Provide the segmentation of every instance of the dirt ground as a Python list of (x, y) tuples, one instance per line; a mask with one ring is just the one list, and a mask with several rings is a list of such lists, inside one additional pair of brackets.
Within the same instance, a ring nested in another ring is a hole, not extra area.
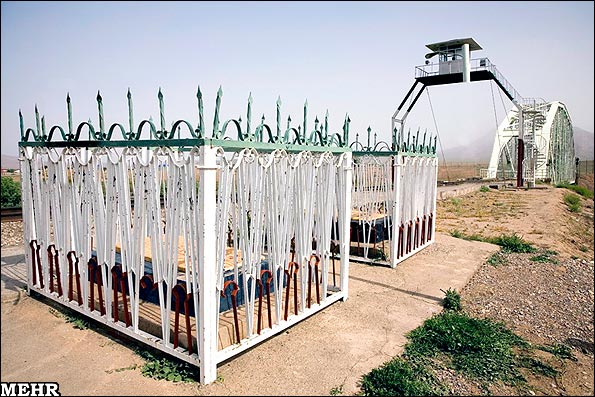
[[(561, 373), (555, 378), (528, 376), (531, 387), (541, 395), (593, 395), (594, 360), (593, 355), (593, 286), (594, 232), (592, 199), (581, 199), (582, 211), (571, 213), (562, 198), (571, 191), (543, 185), (531, 190), (492, 190), (444, 200), (438, 204), (437, 229), (444, 233), (459, 232), (467, 236), (496, 237), (503, 234), (515, 233), (535, 246), (556, 253), (553, 261), (535, 262), (530, 259), (536, 254), (509, 254), (504, 265), (496, 267), (483, 263), (461, 292), (463, 306), (473, 316), (490, 318), (505, 322), (510, 328), (533, 344), (548, 344), (561, 343), (572, 346), (576, 361), (562, 361), (546, 354), (543, 358)], [(497, 386), (491, 391), (495, 395), (515, 395), (517, 390)], [(593, 187), (593, 175), (580, 181), (584, 185)], [(468, 385), (468, 390), (480, 390)]]
[[(593, 268), (593, 200), (582, 200), (583, 210), (580, 214), (570, 213), (562, 199), (567, 190), (550, 187), (545, 189), (478, 192), (458, 198), (438, 201), (437, 240), (435, 244), (403, 262), (395, 269), (352, 263), (350, 269), (350, 296), (347, 301), (335, 303), (323, 311), (222, 365), (218, 369), (219, 381), (207, 386), (154, 380), (141, 375), (140, 367), (144, 360), (114, 335), (98, 329), (77, 330), (45, 302), (20, 293), (17, 299), (2, 300), (2, 381), (59, 381), (62, 395), (303, 395), (356, 394), (361, 376), (402, 352), (406, 333), (420, 325), (427, 318), (441, 310), (442, 291), (451, 287), (461, 291), (468, 284), (461, 297), (468, 302), (479, 294), (479, 284), (468, 283), (480, 274), (487, 258), (499, 249), (494, 245), (451, 237), (452, 231), (489, 236), (515, 232), (535, 245), (557, 251), (561, 260), (586, 261)], [(570, 362), (564, 368), (564, 388), (538, 384), (544, 380), (536, 379), (536, 389), (547, 395), (593, 395), (593, 354), (576, 350), (577, 362)], [(18, 251), (2, 248), (3, 268)], [(506, 289), (509, 278), (503, 284), (493, 281), (495, 288)], [(590, 294), (593, 303), (593, 286), (591, 277)]]

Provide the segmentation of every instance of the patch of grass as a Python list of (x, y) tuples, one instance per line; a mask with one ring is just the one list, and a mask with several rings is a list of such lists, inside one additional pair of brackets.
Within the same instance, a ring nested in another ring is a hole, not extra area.
[(530, 344), (506, 328), (504, 324), (488, 319), (475, 319), (461, 312), (446, 311), (425, 321), (423, 325), (408, 334), (409, 342), (405, 348), (405, 357), (412, 358), (438, 358), (464, 376), (479, 381), (485, 385), (496, 382), (502, 382), (508, 385), (521, 387), (527, 383), (519, 368), (527, 368), (536, 373), (546, 376), (554, 377), (558, 374), (552, 367), (531, 355)]
[(133, 370), (137, 368), (138, 367), (136, 364), (132, 364), (131, 366), (118, 368), (111, 370), (105, 370), (106, 373), (110, 374), (115, 372), (116, 373), (122, 372), (128, 370)]
[(582, 252), (586, 252), (588, 251), (588, 247), (583, 245), (580, 248), (579, 246), (579, 250)]
[(552, 345), (537, 345), (536, 348), (543, 351), (548, 352), (560, 359), (569, 359), (577, 362), (577, 359), (572, 352), (572, 348), (564, 344), (557, 343)]
[(332, 396), (340, 395), (343, 394), (343, 385), (339, 385), (341, 386), (334, 387), (331, 389), (329, 394)]
[(87, 329), (88, 329), (90, 325), (88, 321), (81, 316), (77, 314), (65, 314), (65, 318), (67, 322), (71, 323), (74, 328), (82, 330)]
[(465, 235), (460, 231), (456, 229), (451, 232), (450, 233), (451, 236), (457, 238), (464, 238)]
[(595, 198), (594, 197), (594, 192), (583, 186), (578, 185), (574, 184), (570, 184), (565, 182), (566, 183), (560, 183), (555, 186), (558, 188), (565, 188), (574, 191), (574, 192), (579, 194), (584, 197), (591, 199)]
[[(528, 342), (507, 328), (503, 323), (488, 319), (475, 319), (463, 312), (446, 310), (428, 319), (420, 326), (407, 334), (408, 341), (402, 356), (393, 359), (362, 377), (361, 387), (363, 395), (450, 395), (448, 387), (440, 383), (434, 375), (434, 370), (441, 368), (452, 368), (456, 374), (478, 382), (481, 389), (485, 394), (491, 394), (490, 386), (499, 383), (515, 387), (518, 393), (525, 392), (530, 387), (521, 369), (527, 369), (538, 376), (554, 378), (559, 375), (558, 371), (535, 355), (533, 346)], [(567, 345), (553, 345), (537, 346), (538, 349), (549, 352), (560, 359), (572, 359), (572, 351)]]
[(396, 356), (395, 358), (363, 376), (361, 383), (362, 395), (367, 396), (418, 396), (437, 395), (441, 394), (436, 386), (437, 382), (433, 375), (421, 364), (417, 362), (413, 362)]
[(461, 372), (466, 376), (486, 381), (498, 381), (511, 382), (523, 376), (515, 369), (515, 354), (512, 347), (524, 347), (528, 345), (524, 340), (505, 328), (503, 324), (487, 319), (474, 319), (463, 313), (451, 312), (444, 312), (425, 321), (423, 325), (407, 334), (410, 340), (405, 349), (406, 356), (411, 357), (421, 356), (432, 357), (440, 353), (446, 354), (450, 359), (454, 369)]
[(460, 231), (456, 229), (449, 234), (453, 237), (458, 238), (459, 238), (470, 241), (478, 241), (485, 242), (489, 240), (480, 235), (475, 234), (471, 235), (467, 235)]
[(458, 206), (462, 203), (462, 200), (459, 198), (451, 198), (451, 200), (450, 200), (453, 205)]
[(481, 186), (479, 190), (481, 191), (479, 192), (489, 192), (490, 190), (491, 189), (487, 186), (483, 185), (484, 186)]
[(454, 289), (449, 288), (447, 291), (441, 290), (445, 295), (442, 304), (445, 310), (457, 311), (461, 311), (461, 298), (458, 292)]
[(548, 250), (543, 250), (537, 255), (530, 258), (530, 260), (534, 262), (559, 264), (559, 262), (556, 258), (552, 257), (558, 254), (557, 253), (556, 251)]
[(494, 267), (497, 267), (506, 263), (506, 259), (502, 253), (498, 252), (493, 254), (486, 260), (486, 263)]
[(141, 367), (141, 371), (144, 376), (159, 380), (166, 380), (176, 382), (196, 382), (198, 378), (198, 369), (185, 362), (161, 356), (155, 355), (148, 351), (139, 349), (136, 353), (146, 360), (145, 364)]
[(506, 253), (532, 253), (537, 250), (529, 243), (524, 240), (519, 236), (514, 233), (510, 235), (504, 234), (495, 238), (490, 238), (488, 242), (498, 245), (502, 247), (502, 251)]
[(559, 372), (548, 364), (540, 360), (529, 356), (523, 355), (519, 356), (517, 362), (520, 367), (523, 367), (528, 369), (535, 374), (539, 374), (547, 377), (554, 378)]
[(579, 212), (582, 208), (579, 195), (574, 194), (570, 193), (564, 195), (564, 201), (567, 205), (568, 206), (570, 211), (573, 212)]

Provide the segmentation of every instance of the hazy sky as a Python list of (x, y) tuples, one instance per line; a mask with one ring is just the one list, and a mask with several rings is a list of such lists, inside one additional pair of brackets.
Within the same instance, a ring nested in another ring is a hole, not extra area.
[[(369, 124), (382, 140), (390, 140), (390, 118), (414, 81), (414, 67), (425, 63), (426, 44), (458, 38), (473, 37), (485, 50), (472, 53), (472, 57), (488, 57), (523, 96), (563, 101), (568, 107), (574, 126), (594, 132), (594, 2), (283, 2), (241, 3), (177, 2), (1, 2), (1, 132), (2, 154), (17, 155), (20, 136), (18, 112), (22, 108), (26, 127), (34, 127), (34, 107), (37, 103), (48, 128), (57, 123), (66, 127), (66, 93), (71, 95), (75, 125), (90, 118), (97, 125), (96, 91), (101, 90), (107, 127), (117, 121), (127, 126), (126, 90), (132, 88), (136, 126), (144, 117), (159, 121), (157, 93), (160, 86), (164, 95), (167, 124), (181, 118), (197, 124), (196, 88), (200, 84), (203, 94), (207, 127), (211, 128), (217, 88), (223, 86), (222, 119), (245, 117), (248, 94), (253, 93), (253, 126), (264, 112), (271, 127), (274, 123), (277, 96), (281, 95), (283, 121), (290, 113), (294, 121), (301, 122), (304, 99), (309, 100), (309, 122), (329, 111), (329, 130), (339, 133), (346, 112), (351, 118), (351, 136), (364, 135)], [(479, 139), (490, 139), (511, 104), (490, 81), (431, 87), (429, 91), (443, 147), (472, 146)], [(423, 94), (407, 120), (408, 127), (436, 132), (427, 94)]]

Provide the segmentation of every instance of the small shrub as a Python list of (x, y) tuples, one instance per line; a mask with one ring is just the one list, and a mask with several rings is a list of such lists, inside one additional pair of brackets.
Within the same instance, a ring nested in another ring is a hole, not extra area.
[(489, 242), (498, 245), (502, 247), (502, 251), (506, 253), (532, 253), (537, 250), (529, 243), (525, 241), (519, 236), (514, 233), (510, 235), (502, 235), (498, 237), (489, 239)]
[(480, 192), (486, 192), (490, 191), (490, 188), (489, 187), (484, 185), (485, 186), (481, 186), (480, 188)]
[(341, 386), (333, 387), (330, 391), (330, 395), (333, 396), (339, 395), (343, 394), (343, 385), (339, 385)]
[(442, 304), (445, 310), (457, 311), (461, 311), (461, 298), (458, 292), (454, 289), (449, 288), (447, 291), (441, 290), (445, 295)]
[(11, 177), (4, 176), (1, 177), (0, 198), (0, 204), (1, 208), (21, 207), (21, 188), (20, 183), (14, 181)]

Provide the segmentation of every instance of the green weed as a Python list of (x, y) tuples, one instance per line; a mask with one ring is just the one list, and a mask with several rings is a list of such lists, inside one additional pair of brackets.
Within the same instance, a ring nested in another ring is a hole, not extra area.
[(457, 311), (461, 311), (461, 298), (458, 292), (454, 289), (449, 288), (447, 291), (441, 290), (445, 295), (442, 304), (445, 310)]
[(144, 376), (159, 380), (166, 380), (176, 382), (195, 382), (198, 377), (198, 369), (185, 362), (174, 360), (161, 356), (155, 355), (145, 350), (138, 349), (137, 353), (146, 360), (145, 364), (142, 366), (141, 371)]

